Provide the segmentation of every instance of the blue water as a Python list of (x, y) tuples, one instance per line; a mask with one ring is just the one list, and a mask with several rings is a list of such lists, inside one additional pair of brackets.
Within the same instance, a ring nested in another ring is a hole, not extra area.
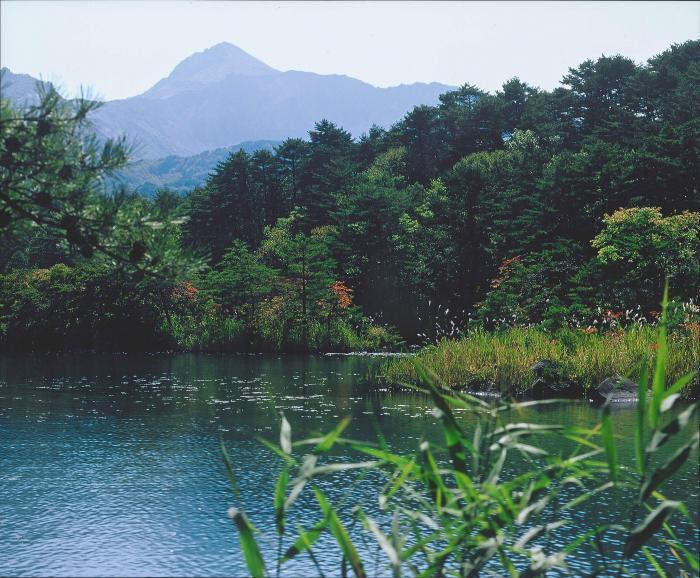
[[(89, 356), (0, 356), (0, 575), (49, 576), (246, 576), (235, 528), (225, 512), (231, 505), (243, 506), (255, 525), (269, 537), (261, 543), (270, 562), (276, 553), (271, 496), (280, 461), (254, 438), (278, 439), (280, 409), (291, 422), (295, 439), (325, 432), (347, 414), (354, 418), (344, 436), (373, 441), (379, 427), (393, 448), (413, 452), (422, 437), (438, 435), (430, 402), (417, 394), (381, 392), (367, 377), (382, 360), (351, 357), (283, 357), (180, 355), (97, 355)], [(698, 474), (696, 454), (674, 483), (663, 489), (670, 497), (685, 500), (697, 521)], [(597, 412), (584, 404), (573, 404), (526, 416), (530, 420), (586, 425), (595, 423)], [(614, 517), (617, 512), (630, 510), (631, 497), (602, 495), (579, 514), (582, 526)], [(622, 409), (615, 414), (616, 432), (621, 436), (620, 460), (631, 463), (634, 411)], [(316, 549), (317, 558), (327, 575), (339, 574), (339, 554), (331, 539), (323, 538)], [(292, 519), (309, 527), (321, 517), (311, 495), (305, 493), (294, 507)], [(243, 504), (233, 495), (227, 481), (219, 448), (223, 438), (235, 463)], [(374, 482), (369, 478), (352, 489), (346, 504), (377, 502)], [(283, 566), (283, 576), (316, 575), (316, 569), (306, 556)], [(341, 501), (348, 486), (341, 476), (325, 488), (335, 502)], [(586, 568), (589, 557), (572, 555), (568, 563), (574, 575)], [(649, 564), (640, 556), (629, 565), (634, 575), (645, 575)], [(674, 571), (675, 561), (667, 549), (655, 549), (668, 569)], [(691, 527), (678, 522), (679, 533), (693, 544)], [(368, 572), (386, 574), (385, 566), (370, 564)]]

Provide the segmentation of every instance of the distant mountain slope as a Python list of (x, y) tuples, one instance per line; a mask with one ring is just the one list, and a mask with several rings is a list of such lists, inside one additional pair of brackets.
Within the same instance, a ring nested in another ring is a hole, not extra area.
[[(388, 128), (416, 105), (435, 105), (438, 101), (438, 96), (454, 88), (440, 83), (418, 83), (387, 88), (378, 88), (356, 79), (340, 75), (322, 75), (308, 72), (276, 70), (231, 44), (221, 43), (202, 52), (196, 53), (179, 63), (168, 77), (161, 80), (144, 93), (127, 99), (108, 101), (91, 116), (100, 134), (106, 138), (126, 134), (136, 146), (136, 159), (157, 159), (173, 155), (185, 157), (229, 146), (233, 143), (264, 140), (281, 141), (288, 137), (306, 137), (316, 122), (325, 118), (341, 126), (357, 138), (374, 124)], [(3, 95), (18, 103), (34, 98), (35, 79), (27, 75), (15, 74), (3, 69)]]
[(47, 88), (51, 86), (51, 83), (42, 82), (32, 76), (25, 74), (16, 74), (11, 72), (8, 68), (4, 67), (0, 69), (0, 96), (9, 100), (19, 105), (34, 104), (38, 101), (37, 92), (37, 83), (45, 84)]
[(347, 76), (325, 75), (297, 71), (279, 72), (230, 44), (223, 43), (190, 57), (179, 64), (170, 75), (142, 94), (131, 98), (109, 102), (95, 114), (96, 123), (107, 137), (125, 133), (135, 138), (140, 146), (135, 154), (142, 158), (156, 158), (174, 154), (186, 156), (240, 142), (266, 139), (282, 140), (288, 137), (305, 137), (317, 121), (326, 118), (340, 125), (357, 137), (375, 124), (386, 127), (397, 121), (415, 105), (437, 103), (439, 95), (453, 88), (439, 83), (403, 85), (389, 88), (378, 88)]
[(116, 181), (125, 184), (131, 189), (148, 196), (153, 195), (159, 189), (166, 188), (183, 194), (195, 187), (204, 184), (208, 176), (219, 163), (227, 158), (230, 153), (242, 150), (250, 154), (258, 150), (271, 150), (281, 142), (264, 140), (260, 141), (245, 142), (229, 147), (221, 148), (187, 157), (171, 156), (154, 160), (143, 160), (132, 163), (119, 173)]

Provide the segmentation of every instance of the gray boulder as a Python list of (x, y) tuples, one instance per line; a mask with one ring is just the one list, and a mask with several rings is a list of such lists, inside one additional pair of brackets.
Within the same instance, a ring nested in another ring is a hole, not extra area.
[(577, 398), (582, 397), (583, 391), (582, 387), (577, 383), (570, 379), (564, 367), (559, 363), (553, 360), (543, 359), (534, 364), (530, 369), (533, 372), (535, 379), (531, 386), (529, 393), (534, 399), (565, 398)]
[(589, 391), (589, 399), (595, 403), (603, 403), (607, 402), (616, 403), (636, 403), (639, 401), (638, 394), (638, 384), (628, 378), (620, 376), (614, 376), (604, 380), (597, 388), (594, 388)]

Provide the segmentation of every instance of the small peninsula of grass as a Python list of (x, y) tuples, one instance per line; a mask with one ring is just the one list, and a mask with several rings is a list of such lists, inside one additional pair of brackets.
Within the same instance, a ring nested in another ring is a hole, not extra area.
[[(535, 378), (531, 366), (544, 359), (553, 361), (560, 365), (568, 379), (586, 388), (594, 387), (606, 378), (616, 375), (636, 375), (641, 362), (653, 367), (656, 348), (657, 329), (651, 325), (601, 334), (566, 329), (551, 335), (537, 328), (514, 328), (492, 333), (479, 330), (471, 332), (459, 340), (443, 340), (437, 345), (425, 347), (417, 355), (420, 364), (434, 373), (441, 383), (456, 389), (484, 386), (492, 387), (501, 391), (522, 392), (530, 388)], [(673, 332), (669, 337), (668, 376), (673, 380), (700, 367), (700, 335), (694, 325)], [(418, 383), (414, 360), (406, 358), (391, 360), (386, 368), (385, 379), (390, 384)]]

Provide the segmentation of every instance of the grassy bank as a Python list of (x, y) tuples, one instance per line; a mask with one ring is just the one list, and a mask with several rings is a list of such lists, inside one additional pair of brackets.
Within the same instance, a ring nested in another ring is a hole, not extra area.
[(96, 262), (71, 266), (58, 264), (46, 269), (23, 269), (0, 275), (0, 349), (24, 351), (200, 351), (223, 352), (309, 352), (375, 350), (394, 345), (400, 339), (389, 327), (376, 324), (364, 315), (359, 307), (354, 305), (345, 286), (338, 282), (315, 293), (313, 307), (289, 291), (278, 287), (273, 296), (228, 306), (216, 301), (214, 292), (200, 289), (188, 281), (171, 281), (148, 277), (138, 281), (127, 271)]
[[(586, 387), (594, 386), (614, 374), (635, 376), (642, 361), (652, 366), (657, 345), (657, 327), (644, 326), (602, 335), (566, 330), (552, 335), (535, 328), (516, 328), (494, 333), (476, 331), (459, 340), (444, 340), (435, 346), (429, 346), (420, 351), (417, 356), (420, 362), (434, 373), (441, 382), (453, 388), (461, 388), (479, 384), (487, 384), (502, 390), (527, 390), (535, 379), (531, 368), (538, 360), (549, 359), (561, 364), (567, 376)], [(694, 325), (672, 332), (669, 338), (668, 377), (673, 380), (700, 367), (700, 334)], [(391, 361), (387, 367), (385, 378), (390, 384), (415, 383), (417, 378), (412, 360), (404, 358)]]

